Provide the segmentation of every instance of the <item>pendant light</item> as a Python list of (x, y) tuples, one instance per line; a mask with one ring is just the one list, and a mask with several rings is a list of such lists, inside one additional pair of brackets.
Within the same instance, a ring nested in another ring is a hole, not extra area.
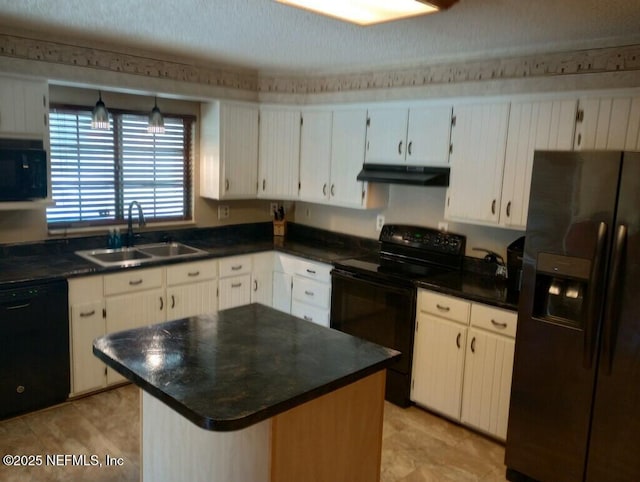
[(103, 101), (101, 97), (101, 91), (99, 91), (99, 98), (92, 112), (91, 123), (91, 129), (110, 130), (109, 114)]
[(165, 132), (164, 121), (162, 114), (159, 109), (157, 105), (157, 96), (154, 102), (154, 106), (149, 116), (148, 128), (148, 132), (156, 134)]

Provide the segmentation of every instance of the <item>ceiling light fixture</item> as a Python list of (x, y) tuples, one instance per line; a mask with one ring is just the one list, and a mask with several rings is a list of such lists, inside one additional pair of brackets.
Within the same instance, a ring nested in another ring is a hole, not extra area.
[(103, 101), (101, 97), (101, 91), (99, 91), (99, 99), (96, 104), (92, 112), (91, 121), (91, 129), (110, 130), (109, 114)]
[(154, 106), (150, 113), (149, 117), (148, 128), (148, 132), (156, 134), (165, 132), (164, 121), (163, 116), (159, 109), (157, 105), (157, 96), (154, 102)]
[(432, 13), (448, 8), (459, 0), (432, 0), (428, 1), (418, 0), (299, 0), (275, 0), (276, 2), (304, 9), (364, 26), (410, 17)]

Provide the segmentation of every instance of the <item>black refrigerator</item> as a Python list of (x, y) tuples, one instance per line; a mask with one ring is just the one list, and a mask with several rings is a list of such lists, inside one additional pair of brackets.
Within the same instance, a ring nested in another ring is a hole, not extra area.
[(575, 481), (638, 481), (640, 475), (640, 153), (603, 151), (583, 152), (542, 152), (535, 153), (523, 264), (523, 269), (505, 461), (508, 480)]

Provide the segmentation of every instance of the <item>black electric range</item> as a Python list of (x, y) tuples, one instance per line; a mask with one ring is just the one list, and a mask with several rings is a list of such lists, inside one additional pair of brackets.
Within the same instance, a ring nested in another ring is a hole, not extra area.
[(464, 236), (424, 227), (405, 225), (384, 225), (379, 238), (380, 248), (378, 254), (335, 262), (332, 274), (331, 327), (399, 351), (403, 354), (387, 372), (386, 399), (400, 406), (410, 406), (411, 364), (415, 326), (416, 289), (413, 281), (443, 273), (461, 270), (464, 257), (466, 240)]

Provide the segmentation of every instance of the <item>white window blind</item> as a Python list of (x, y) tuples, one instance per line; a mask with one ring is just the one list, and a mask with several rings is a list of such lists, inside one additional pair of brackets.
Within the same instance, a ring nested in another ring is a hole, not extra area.
[(147, 132), (148, 116), (144, 114), (111, 111), (112, 130), (104, 131), (91, 129), (91, 111), (87, 109), (55, 108), (50, 111), (50, 158), (52, 177), (52, 195), (56, 205), (47, 209), (47, 220), (50, 227), (120, 224), (126, 220), (128, 204), (135, 200), (141, 203), (147, 222), (191, 219), (191, 118), (165, 115), (165, 134), (152, 134)]

